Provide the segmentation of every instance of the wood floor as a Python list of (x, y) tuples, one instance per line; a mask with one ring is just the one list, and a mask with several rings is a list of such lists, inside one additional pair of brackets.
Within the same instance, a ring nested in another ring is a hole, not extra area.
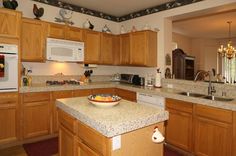
[[(27, 155), (23, 147), (21, 146), (14, 146), (16, 147), (12, 147), (0, 150), (0, 156), (27, 156)], [(58, 154), (54, 154), (56, 155), (52, 155), (54, 156), (58, 156)]]

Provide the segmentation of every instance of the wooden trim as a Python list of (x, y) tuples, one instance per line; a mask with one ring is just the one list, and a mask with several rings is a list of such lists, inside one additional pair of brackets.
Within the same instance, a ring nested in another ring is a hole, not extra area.
[(178, 100), (172, 99), (167, 98), (166, 101), (166, 107), (169, 108), (181, 111), (188, 113), (192, 113), (193, 111), (193, 105), (192, 103)]
[(236, 111), (234, 111), (233, 114), (233, 143), (232, 148), (233, 146), (232, 151), (233, 149), (232, 154), (234, 156), (236, 156), (236, 147), (235, 149), (236, 145)]

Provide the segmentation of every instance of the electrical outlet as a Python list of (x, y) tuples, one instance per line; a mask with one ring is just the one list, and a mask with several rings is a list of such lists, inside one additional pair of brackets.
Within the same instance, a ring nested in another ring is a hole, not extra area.
[(121, 148), (121, 135), (119, 135), (112, 138), (112, 149), (113, 151)]

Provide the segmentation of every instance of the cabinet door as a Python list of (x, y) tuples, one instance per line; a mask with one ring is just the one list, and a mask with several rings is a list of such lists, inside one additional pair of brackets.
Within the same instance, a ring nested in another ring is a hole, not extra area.
[(116, 91), (116, 94), (122, 98), (127, 100), (136, 102), (136, 92), (126, 90), (122, 89), (116, 88), (115, 93)]
[(75, 27), (67, 26), (66, 28), (65, 39), (70, 40), (79, 41), (83, 41), (83, 34), (82, 29)]
[(60, 124), (59, 135), (59, 156), (74, 156), (75, 150), (75, 143), (74, 134), (69, 131), (61, 125)]
[(231, 155), (232, 143), (232, 125), (221, 122), (219, 122), (212, 120), (210, 120), (206, 118), (196, 117), (195, 124), (195, 152), (197, 156), (229, 156)]
[(102, 64), (111, 64), (109, 65), (113, 64), (114, 61), (113, 56), (113, 39), (114, 35), (102, 33), (101, 36), (101, 47), (100, 62)]
[(64, 25), (52, 23), (49, 23), (48, 26), (48, 37), (60, 39), (64, 39), (65, 37), (66, 26)]
[(94, 94), (114, 94), (115, 92), (115, 88), (96, 88), (98, 89), (93, 89), (92, 92)]
[(192, 151), (192, 115), (187, 113), (174, 110), (170, 109), (168, 109), (169, 113), (169, 120), (167, 121), (166, 130), (166, 139), (167, 143), (169, 143), (182, 149), (188, 151)]
[(45, 33), (46, 28), (46, 24), (43, 22), (38, 20), (28, 19), (24, 18), (22, 21), (22, 26), (21, 33), (22, 31), (21, 39), (22, 51), (22, 55), (21, 57), (22, 61), (44, 61), (45, 59), (45, 54), (46, 36), (46, 31)]
[(0, 144), (8, 143), (13, 141), (17, 140), (17, 136), (18, 136), (17, 132), (17, 128), (18, 118), (17, 112), (18, 98), (17, 93), (1, 93), (0, 96), (1, 101), (0, 102)]
[(85, 30), (85, 61), (83, 62), (88, 63), (99, 63), (100, 57), (100, 33), (98, 32), (87, 30)]
[(147, 49), (147, 40), (146, 33), (143, 31), (139, 31), (141, 32), (137, 32), (131, 33), (131, 51), (130, 60), (132, 65), (145, 65), (146, 55), (145, 56)]
[(76, 156), (102, 156), (98, 154), (87, 146), (81, 142), (79, 141), (77, 141), (76, 152)]
[(72, 91), (68, 90), (70, 91), (56, 91), (52, 93), (52, 98), (53, 114), (53, 132), (56, 133), (57, 133), (59, 128), (58, 115), (56, 104), (55, 105), (56, 99), (65, 98), (69, 98), (73, 96), (73, 95)]
[(129, 65), (130, 63), (130, 34), (123, 34), (121, 35), (120, 36), (120, 64), (123, 65)]
[(113, 65), (120, 65), (120, 39), (119, 35), (117, 35), (115, 36), (114, 34), (113, 39), (113, 45), (112, 49), (113, 53), (113, 59), (114, 57), (113, 61)]
[(0, 36), (4, 37), (8, 37), (19, 38), (20, 34), (20, 25), (21, 17), (21, 13), (17, 11), (12, 11), (14, 10), (0, 8)]
[(78, 90), (74, 90), (73, 92), (73, 96), (75, 97), (78, 97), (87, 96), (92, 94), (92, 90), (90, 89), (82, 89)]
[(39, 101), (41, 102), (24, 103), (23, 110), (23, 116), (24, 134), (24, 138), (29, 138), (44, 135), (46, 135), (50, 133), (50, 101)]

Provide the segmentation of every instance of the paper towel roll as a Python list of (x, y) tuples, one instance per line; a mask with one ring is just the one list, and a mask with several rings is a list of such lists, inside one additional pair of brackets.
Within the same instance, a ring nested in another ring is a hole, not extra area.
[(160, 88), (161, 86), (161, 73), (159, 71), (157, 74), (156, 72), (155, 81), (155, 87), (156, 87)]

